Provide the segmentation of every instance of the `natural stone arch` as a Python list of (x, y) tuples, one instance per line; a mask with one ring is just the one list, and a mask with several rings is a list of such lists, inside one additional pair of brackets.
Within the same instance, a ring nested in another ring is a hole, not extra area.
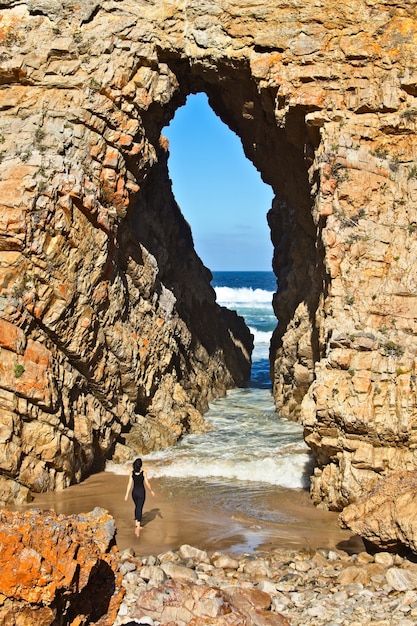
[[(172, 99), (161, 111), (161, 119), (151, 111), (145, 123), (148, 134), (156, 144), (162, 129), (172, 118), (177, 107), (184, 104), (188, 95), (200, 91), (207, 93), (211, 108), (227, 126), (240, 137), (245, 154), (261, 174), (264, 181), (272, 187), (276, 196), (268, 216), (274, 248), (273, 268), (277, 277), (279, 292), (275, 295), (274, 308), (279, 322), (271, 349), (272, 356), (279, 348), (282, 354), (271, 371), (276, 391), (277, 408), (281, 415), (298, 420), (302, 399), (313, 378), (314, 362), (319, 359), (318, 334), (315, 318), (325, 271), (321, 260), (322, 252), (317, 247), (317, 229), (312, 216), (314, 201), (309, 173), (319, 139), (316, 126), (307, 127), (304, 114), (310, 107), (296, 107), (288, 115), (284, 125), (277, 126), (275, 116), (275, 99), (269, 90), (260, 90), (257, 78), (252, 72), (247, 59), (235, 63), (220, 62), (215, 68), (198, 63), (195, 68), (188, 58), (172, 60), (160, 50), (159, 55), (166, 63), (173, 75), (172, 79), (178, 87)], [(298, 330), (291, 330), (291, 352), (299, 341), (303, 343), (303, 363), (309, 373), (297, 378), (293, 371), (293, 357), (286, 358), (283, 338), (290, 323)], [(158, 186), (167, 175), (164, 170), (164, 175), (157, 175)], [(151, 237), (145, 240), (146, 246), (152, 246)], [(155, 184), (148, 182), (151, 196)], [(137, 211), (139, 222), (143, 211)], [(288, 385), (282, 378), (292, 379)], [(302, 302), (300, 313), (295, 312)], [(165, 161), (161, 154), (160, 161)]]
[[(214, 111), (241, 137), (246, 153), (278, 195), (269, 217), (275, 250), (274, 265), (280, 288), (274, 304), (280, 323), (270, 352), (276, 405), (282, 414), (302, 420), (317, 465), (311, 486), (314, 500), (339, 509), (365, 492), (381, 475), (415, 466), (416, 242), (416, 77), (412, 66), (417, 30), (415, 14), (406, 1), (390, 6), (357, 0), (346, 7), (324, 0), (321, 5), (229, 2), (79, 1), (76, 7), (60, 1), (23, 3), (9, 0), (1, 5), (2, 152), (1, 175), (2, 359), (1, 379), (3, 422), (0, 464), (4, 497), (21, 497), (25, 486), (38, 489), (59, 488), (81, 478), (114, 450), (122, 455), (124, 438), (135, 435), (143, 448), (170, 443), (190, 428), (203, 428), (201, 414), (210, 398), (243, 381), (248, 370), (249, 340), (238, 321), (217, 310), (206, 272), (190, 247), (191, 236), (170, 194), (161, 129), (190, 91), (206, 90)], [(192, 295), (187, 288), (191, 275), (198, 288)], [(177, 274), (171, 259), (181, 259)]]

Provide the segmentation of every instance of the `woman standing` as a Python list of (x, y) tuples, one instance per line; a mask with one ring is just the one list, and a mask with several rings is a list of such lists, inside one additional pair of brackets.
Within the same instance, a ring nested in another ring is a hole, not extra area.
[(145, 471), (142, 466), (142, 461), (139, 457), (133, 463), (133, 471), (129, 478), (128, 484), (125, 497), (126, 502), (130, 491), (133, 486), (132, 496), (135, 506), (135, 510), (134, 514), (135, 520), (135, 535), (139, 536), (141, 528), (142, 514), (144, 504), (146, 495), (146, 491), (145, 488), (149, 490), (153, 496), (155, 495), (148, 479)]

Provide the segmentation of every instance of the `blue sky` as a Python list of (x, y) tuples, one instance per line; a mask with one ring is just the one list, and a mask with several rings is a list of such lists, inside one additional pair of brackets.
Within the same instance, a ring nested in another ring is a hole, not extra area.
[(209, 106), (205, 93), (188, 96), (186, 105), (178, 109), (173, 120), (161, 133), (169, 139), (170, 155), (168, 164), (175, 197), (192, 230), (196, 250), (205, 265), (213, 271), (271, 271), (272, 248), (266, 214), (271, 206), (273, 194), (271, 188), (263, 183), (258, 172), (244, 154), (240, 139), (217, 117)]

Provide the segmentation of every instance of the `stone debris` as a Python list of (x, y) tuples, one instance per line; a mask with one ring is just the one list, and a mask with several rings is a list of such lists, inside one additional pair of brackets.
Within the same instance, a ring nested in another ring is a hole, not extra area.
[[(217, 552), (211, 555), (188, 546), (182, 546), (178, 551), (145, 557), (136, 556), (130, 548), (122, 553), (119, 567), (126, 593), (113, 626), (148, 624), (152, 626), (184, 625), (237, 626), (414, 626), (417, 622), (417, 564), (396, 554), (381, 552), (373, 555), (366, 552), (350, 555), (345, 551), (324, 549), (299, 551), (282, 549), (275, 549), (262, 555), (244, 554), (238, 557)], [(184, 570), (189, 572), (188, 580), (184, 575)]]

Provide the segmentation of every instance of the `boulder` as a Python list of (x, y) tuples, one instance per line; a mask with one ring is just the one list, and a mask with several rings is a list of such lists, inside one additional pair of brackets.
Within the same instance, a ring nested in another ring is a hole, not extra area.
[(67, 626), (92, 623), (102, 626), (109, 626), (113, 624), (123, 597), (122, 576), (117, 569), (119, 552), (115, 544), (115, 526), (113, 518), (103, 509), (96, 509), (89, 513), (65, 517), (51, 511), (44, 512), (35, 509), (22, 513), (3, 510), (0, 514), (0, 624), (16, 623), (37, 626), (50, 626), (57, 623)]
[(379, 480), (371, 491), (354, 503), (345, 508), (339, 516), (341, 527), (349, 529), (380, 549), (389, 551), (410, 550), (417, 555), (417, 502), (416, 498), (417, 484), (417, 471), (405, 471), (392, 474)]

